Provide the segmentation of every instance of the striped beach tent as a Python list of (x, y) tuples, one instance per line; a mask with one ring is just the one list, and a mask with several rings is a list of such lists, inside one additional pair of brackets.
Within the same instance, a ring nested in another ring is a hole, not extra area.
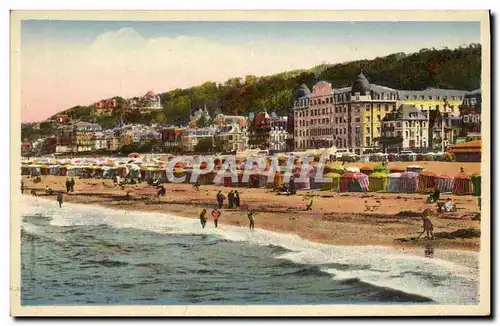
[(481, 195), (481, 175), (479, 174), (474, 174), (470, 176), (473, 184), (474, 195), (480, 197)]
[(417, 187), (418, 173), (414, 172), (405, 172), (401, 174), (401, 192), (408, 193), (413, 193), (417, 191)]
[(365, 192), (369, 191), (369, 179), (367, 175), (362, 173), (354, 173), (353, 176), (353, 181), (351, 184), (350, 192)]
[(339, 191), (342, 192), (349, 192), (351, 188), (351, 184), (353, 183), (354, 179), (354, 173), (348, 172), (343, 174), (342, 174), (340, 178)]
[(324, 183), (321, 189), (322, 190), (329, 190), (338, 191), (339, 189), (340, 179), (341, 175), (337, 173), (331, 172), (326, 174), (325, 173), (324, 178), (332, 179), (330, 180), (332, 181), (326, 182)]
[(461, 173), (455, 177), (454, 180), (453, 191), (451, 191), (455, 194), (469, 194), (473, 192), (473, 187), (472, 182), (470, 177), (464, 173)]
[(436, 185), (439, 191), (442, 193), (452, 192), (454, 183), (454, 181), (453, 177), (452, 177), (447, 174), (444, 173), (439, 175), (436, 178)]
[(373, 172), (373, 173), (369, 175), (369, 191), (372, 192), (380, 191), (384, 191), (387, 189), (388, 181), (388, 177), (386, 173), (378, 172)]
[(419, 174), (418, 179), (418, 192), (420, 192), (424, 193), (433, 191), (436, 187), (436, 179), (437, 175), (435, 173), (429, 172), (423, 172)]
[(397, 193), (401, 192), (401, 173), (392, 173), (388, 174), (388, 186), (387, 191), (393, 193)]

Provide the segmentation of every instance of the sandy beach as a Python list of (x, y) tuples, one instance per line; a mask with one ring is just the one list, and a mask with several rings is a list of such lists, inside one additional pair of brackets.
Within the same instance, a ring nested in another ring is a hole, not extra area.
[[(212, 185), (203, 185), (199, 191), (194, 191), (190, 184), (165, 184), (167, 195), (158, 199), (133, 193), (127, 199), (125, 190), (106, 179), (75, 179), (76, 185), (74, 193), (64, 195), (65, 202), (104, 206), (110, 208), (131, 211), (150, 211), (168, 213), (188, 218), (198, 219), (203, 207), (210, 211), (215, 205), (216, 192), (221, 189), (226, 196), (231, 189), (240, 191), (241, 205), (238, 209), (228, 209), (225, 201), (220, 222), (222, 228), (224, 224), (248, 227), (247, 211), (251, 209), (257, 212), (255, 227), (277, 232), (298, 234), (301, 238), (320, 243), (339, 245), (379, 245), (396, 247), (400, 249), (411, 248), (425, 248), (431, 246), (435, 248), (479, 251), (480, 237), (465, 238), (442, 235), (462, 229), (480, 229), (479, 213), (476, 196), (460, 196), (444, 194), (441, 198), (451, 198), (457, 206), (457, 212), (437, 214), (431, 218), (434, 225), (434, 233), (438, 236), (433, 241), (420, 238), (419, 242), (412, 239), (418, 236), (422, 230), (421, 212), (428, 208), (436, 212), (436, 204), (425, 204), (426, 194), (358, 193), (344, 193), (303, 190), (292, 196), (278, 195), (265, 189), (240, 187), (231, 188)], [(58, 176), (42, 176), (42, 181), (35, 184), (29, 177), (23, 176), (26, 196), (34, 188), (41, 197), (56, 200), (56, 194), (49, 196), (44, 194), (46, 185), (57, 192), (65, 192), (64, 182), (67, 178)], [(130, 187), (153, 189), (145, 183)], [(313, 199), (312, 211), (306, 211), (306, 205)], [(213, 227), (213, 222), (210, 217), (207, 227)], [(468, 165), (467, 172), (472, 172)], [(457, 166), (461, 163), (450, 163)]]

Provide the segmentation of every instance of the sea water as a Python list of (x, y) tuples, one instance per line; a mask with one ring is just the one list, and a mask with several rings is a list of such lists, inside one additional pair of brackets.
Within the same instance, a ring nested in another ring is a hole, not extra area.
[(225, 225), (222, 218), (217, 229), (210, 223), (203, 230), (198, 220), (157, 213), (132, 212), (85, 205), (65, 203), (59, 208), (57, 202), (23, 195), (21, 199), (21, 300), (23, 305), (156, 305), (211, 304), (407, 304), (476, 304), (478, 300), (478, 278), (477, 253), (455, 252), (447, 253), (464, 258), (454, 262), (437, 258), (427, 258), (423, 252), (404, 253), (390, 248), (334, 246), (313, 243), (292, 235), (281, 234), (259, 229), (252, 231), (246, 228)]

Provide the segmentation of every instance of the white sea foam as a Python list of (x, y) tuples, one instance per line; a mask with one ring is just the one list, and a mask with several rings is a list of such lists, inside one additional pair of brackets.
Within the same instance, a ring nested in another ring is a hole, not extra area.
[[(364, 282), (430, 298), (439, 303), (454, 304), (476, 303), (478, 299), (478, 253), (452, 251), (455, 257), (463, 256), (468, 263), (461, 264), (460, 259), (452, 261), (435, 258), (427, 258), (421, 253), (416, 252), (406, 253), (391, 248), (372, 246), (335, 246), (313, 243), (302, 239), (295, 235), (284, 234), (258, 229), (252, 232), (246, 228), (226, 225), (222, 224), (216, 230), (210, 223), (206, 229), (202, 229), (198, 220), (185, 218), (159, 213), (136, 212), (124, 211), (86, 205), (65, 203), (60, 209), (56, 202), (39, 198), (22, 196), (22, 215), (42, 214), (52, 218), (51, 224), (60, 226), (105, 224), (117, 228), (133, 228), (167, 234), (213, 234), (232, 241), (245, 241), (259, 245), (274, 245), (283, 247), (291, 251), (276, 257), (302, 264), (322, 265), (322, 270), (332, 274), (333, 279), (344, 280), (356, 278)], [(36, 232), (36, 228), (30, 231)]]

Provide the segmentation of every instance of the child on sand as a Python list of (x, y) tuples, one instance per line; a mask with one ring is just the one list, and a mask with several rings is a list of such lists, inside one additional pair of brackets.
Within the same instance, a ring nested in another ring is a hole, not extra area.
[(59, 203), (59, 207), (62, 207), (63, 200), (63, 196), (62, 193), (59, 193), (57, 196), (57, 202)]
[(425, 232), (426, 234), (426, 238), (429, 239), (434, 239), (433, 232), (433, 225), (429, 218), (429, 215), (430, 217), (432, 213), (431, 212), (429, 209), (426, 209), (423, 213), (421, 218), (423, 222), (423, 230), (422, 232), (417, 239), (418, 240)]
[(249, 225), (250, 230), (254, 230), (255, 214), (255, 212), (251, 211), (248, 213)]
[(215, 228), (217, 228), (218, 224), (218, 220), (221, 215), (221, 212), (219, 210), (217, 206), (216, 206), (212, 212), (211, 213), (214, 220), (214, 221)]
[(205, 210), (204, 208), (200, 214), (200, 221), (203, 229), (204, 228), (205, 228), (207, 220), (206, 214), (207, 212), (206, 208)]

